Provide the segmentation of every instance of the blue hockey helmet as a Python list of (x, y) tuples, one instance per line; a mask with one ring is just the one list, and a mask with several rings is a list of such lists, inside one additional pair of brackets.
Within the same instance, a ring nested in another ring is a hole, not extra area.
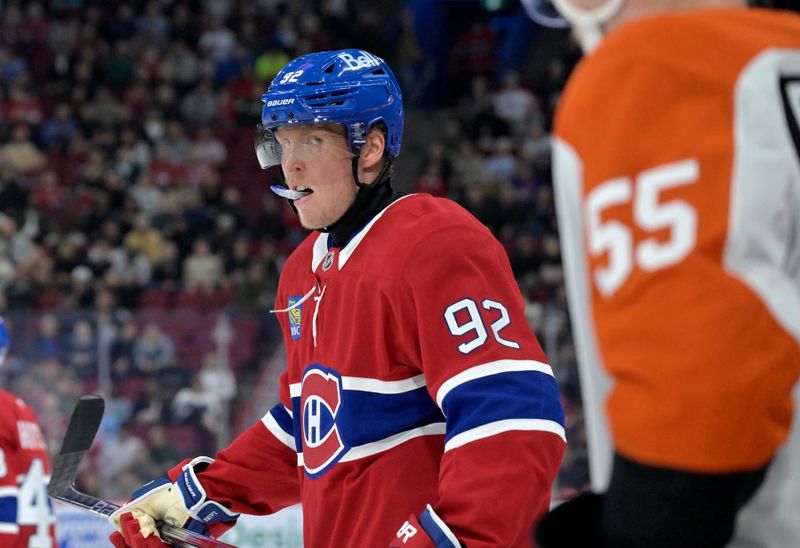
[(256, 143), (256, 149), (261, 167), (266, 168), (280, 164), (280, 148), (273, 136), (273, 130), (282, 126), (305, 124), (340, 124), (345, 128), (350, 151), (356, 155), (366, 142), (366, 135), (373, 126), (381, 122), (386, 127), (386, 148), (390, 157), (397, 157), (401, 147), (404, 116), (402, 95), (398, 82), (388, 66), (382, 59), (363, 50), (349, 49), (306, 54), (291, 61), (277, 74), (262, 97), (263, 107)]

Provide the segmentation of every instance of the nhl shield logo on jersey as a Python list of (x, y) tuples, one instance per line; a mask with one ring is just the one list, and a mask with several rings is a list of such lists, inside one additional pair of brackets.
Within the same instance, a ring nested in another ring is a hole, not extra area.
[(332, 369), (314, 363), (306, 369), (302, 380), (300, 404), (304, 469), (310, 478), (319, 477), (343, 457), (349, 448), (341, 438), (337, 425), (337, 419), (342, 407), (342, 386), (340, 374)]
[(334, 260), (335, 254), (334, 250), (330, 250), (326, 255), (323, 261), (322, 266), (322, 270), (324, 271), (328, 271), (332, 265)]
[(294, 305), (302, 299), (302, 296), (292, 296), (287, 299), (289, 324), (290, 330), (290, 335), (293, 340), (299, 340), (301, 332), (302, 302), (298, 307)]

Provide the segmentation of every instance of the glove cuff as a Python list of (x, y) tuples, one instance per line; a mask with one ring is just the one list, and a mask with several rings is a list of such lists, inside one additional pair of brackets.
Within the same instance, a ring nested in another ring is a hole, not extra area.
[(234, 513), (221, 504), (207, 498), (206, 492), (197, 477), (197, 473), (208, 467), (215, 460), (208, 457), (196, 457), (182, 467), (182, 472), (175, 482), (181, 495), (184, 504), (192, 518), (206, 525), (210, 525), (219, 522), (229, 522), (237, 520), (240, 514)]

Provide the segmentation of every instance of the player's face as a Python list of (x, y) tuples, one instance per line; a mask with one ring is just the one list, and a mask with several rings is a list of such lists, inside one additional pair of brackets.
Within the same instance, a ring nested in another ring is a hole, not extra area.
[(324, 126), (309, 126), (279, 127), (274, 134), (282, 149), (281, 165), (288, 188), (295, 190), (311, 189), (311, 193), (293, 202), (303, 227), (309, 229), (318, 229), (330, 226), (341, 217), (354, 201), (358, 190), (352, 175), (352, 155), (348, 148), (343, 127), (334, 125)]

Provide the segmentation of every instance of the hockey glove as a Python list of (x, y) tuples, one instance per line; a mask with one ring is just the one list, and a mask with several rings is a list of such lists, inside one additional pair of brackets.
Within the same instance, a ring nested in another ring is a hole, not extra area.
[[(157, 543), (141, 542), (148, 539), (154, 534), (158, 537), (156, 522), (162, 521), (185, 528), (204, 535), (218, 537), (235, 524), (238, 516), (217, 502), (207, 499), (205, 492), (196, 475), (214, 461), (207, 457), (198, 457), (170, 470), (168, 474), (143, 486), (132, 494), (132, 499), (111, 515), (108, 519), (121, 530), (113, 534), (111, 538), (116, 547), (126, 546), (118, 544), (121, 535), (128, 546), (141, 547), (161, 546)], [(136, 521), (122, 520), (123, 515), (130, 513)]]
[(141, 512), (135, 509), (133, 511), (122, 514), (119, 521), (120, 530), (115, 532), (109, 537), (111, 542), (115, 548), (162, 548), (169, 545), (162, 541), (158, 534), (150, 534), (146, 538), (140, 528), (139, 522), (135, 516)]

